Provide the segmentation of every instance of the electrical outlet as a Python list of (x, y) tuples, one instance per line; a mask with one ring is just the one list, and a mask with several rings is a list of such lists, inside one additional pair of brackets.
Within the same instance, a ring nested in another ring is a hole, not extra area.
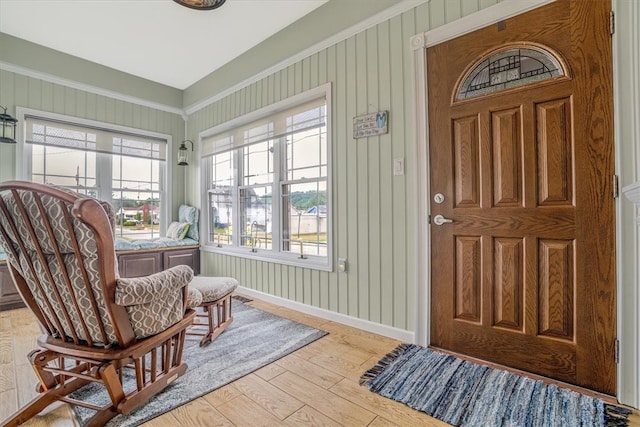
[(338, 272), (344, 273), (347, 269), (347, 263), (346, 259), (342, 258), (338, 258)]

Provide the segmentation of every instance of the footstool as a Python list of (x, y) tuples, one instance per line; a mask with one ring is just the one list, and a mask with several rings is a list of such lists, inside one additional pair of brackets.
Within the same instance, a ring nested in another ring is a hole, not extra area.
[[(231, 309), (231, 301), (232, 292), (237, 288), (238, 284), (237, 280), (229, 277), (217, 277), (195, 276), (189, 284), (189, 299), (196, 301), (201, 300), (201, 302), (196, 306), (202, 308), (203, 314), (198, 310), (193, 324), (186, 334), (203, 336), (200, 342), (201, 347), (208, 344), (217, 338), (229, 325), (233, 320)], [(201, 321), (200, 318), (207, 318), (206, 323)]]

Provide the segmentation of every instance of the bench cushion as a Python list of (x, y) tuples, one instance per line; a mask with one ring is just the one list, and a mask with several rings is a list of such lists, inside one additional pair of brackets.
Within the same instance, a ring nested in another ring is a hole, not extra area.
[(198, 241), (189, 238), (185, 238), (181, 240), (173, 239), (165, 237), (161, 237), (153, 239), (149, 239), (129, 240), (117, 237), (115, 241), (115, 247), (116, 251), (131, 250), (140, 250), (162, 248), (166, 247), (189, 246), (198, 245)]

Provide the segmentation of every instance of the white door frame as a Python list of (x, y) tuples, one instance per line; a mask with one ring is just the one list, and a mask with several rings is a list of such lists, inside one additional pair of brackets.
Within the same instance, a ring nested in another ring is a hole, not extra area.
[[(426, 54), (427, 48), (549, 3), (554, 0), (505, 0), (500, 3), (430, 31), (414, 35), (410, 40), (412, 55), (416, 160), (416, 229), (418, 233), (416, 244), (416, 301), (415, 342), (426, 347), (430, 341), (430, 238), (429, 219), (431, 202), (424, 195), (429, 195), (429, 144)], [(640, 4), (635, 4), (633, 0), (611, 0), (619, 22), (614, 35), (614, 111), (616, 170), (622, 186), (640, 180), (640, 88), (636, 81), (640, 71), (640, 30), (636, 28), (640, 21)], [(619, 401), (636, 408), (640, 408), (640, 380), (638, 367), (640, 359), (640, 315), (636, 314), (636, 307), (640, 307), (639, 275), (638, 270), (640, 248), (637, 225), (634, 220), (637, 211), (630, 202), (617, 198), (616, 203), (617, 267), (618, 335), (621, 342), (617, 379)], [(628, 143), (622, 145), (623, 137)]]

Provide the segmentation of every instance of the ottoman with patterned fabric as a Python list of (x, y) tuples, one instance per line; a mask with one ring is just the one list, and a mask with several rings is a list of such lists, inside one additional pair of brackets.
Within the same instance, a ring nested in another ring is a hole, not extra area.
[[(229, 325), (233, 320), (231, 309), (231, 298), (233, 291), (237, 288), (238, 284), (236, 279), (228, 277), (217, 277), (195, 276), (189, 284), (189, 295), (188, 300), (196, 301), (202, 300), (196, 306), (202, 308), (203, 314), (199, 309), (192, 327), (188, 330), (187, 334), (192, 335), (199, 335), (203, 337), (200, 342), (200, 346), (207, 345), (218, 337)], [(200, 319), (206, 319), (206, 323), (201, 321)]]

